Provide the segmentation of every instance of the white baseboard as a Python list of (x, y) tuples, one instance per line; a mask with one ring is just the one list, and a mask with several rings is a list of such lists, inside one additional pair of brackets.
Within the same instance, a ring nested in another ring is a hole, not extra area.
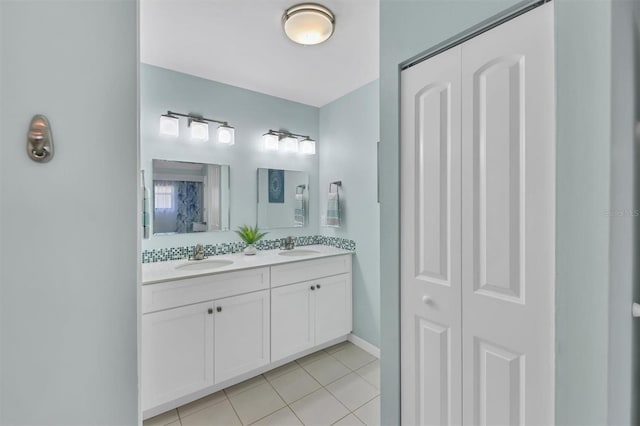
[(353, 334), (349, 334), (348, 339), (350, 342), (364, 350), (377, 358), (381, 357), (380, 356), (380, 349), (368, 342), (361, 338), (356, 336)]

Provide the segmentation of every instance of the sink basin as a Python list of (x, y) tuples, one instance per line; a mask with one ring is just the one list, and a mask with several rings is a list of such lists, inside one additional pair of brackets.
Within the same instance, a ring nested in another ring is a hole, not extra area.
[(282, 256), (298, 257), (299, 256), (306, 256), (320, 253), (320, 251), (309, 249), (294, 249), (292, 250), (287, 250), (279, 252), (278, 254)]
[(175, 267), (175, 269), (191, 271), (200, 270), (206, 270), (219, 268), (223, 267), (228, 266), (234, 263), (232, 260), (224, 259), (211, 259), (207, 260), (195, 261), (190, 261), (186, 263), (181, 264)]

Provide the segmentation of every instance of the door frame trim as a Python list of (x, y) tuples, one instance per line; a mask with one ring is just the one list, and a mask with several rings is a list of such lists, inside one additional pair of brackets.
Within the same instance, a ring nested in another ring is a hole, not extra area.
[(536, 8), (552, 1), (553, 0), (525, 0), (488, 19), (477, 24), (462, 32), (439, 43), (419, 54), (399, 64), (399, 73), (426, 60), (463, 43), (475, 37), (519, 16)]

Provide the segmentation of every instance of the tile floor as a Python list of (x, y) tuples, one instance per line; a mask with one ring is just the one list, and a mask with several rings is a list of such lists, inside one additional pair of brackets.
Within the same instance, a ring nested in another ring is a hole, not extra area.
[(344, 342), (324, 350), (319, 351), (256, 377), (145, 421), (143, 426), (215, 426), (256, 425), (289, 426), (299, 425), (314, 426), (350, 426), (359, 425), (378, 426), (380, 422), (380, 387), (379, 360), (349, 342)]

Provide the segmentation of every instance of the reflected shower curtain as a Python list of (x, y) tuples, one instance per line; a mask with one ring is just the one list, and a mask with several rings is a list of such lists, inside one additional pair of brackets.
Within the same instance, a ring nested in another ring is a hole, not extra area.
[(176, 221), (178, 233), (192, 232), (193, 228), (193, 222), (202, 222), (202, 214), (203, 184), (200, 182), (189, 182), (175, 182), (176, 194), (176, 206), (177, 216)]

